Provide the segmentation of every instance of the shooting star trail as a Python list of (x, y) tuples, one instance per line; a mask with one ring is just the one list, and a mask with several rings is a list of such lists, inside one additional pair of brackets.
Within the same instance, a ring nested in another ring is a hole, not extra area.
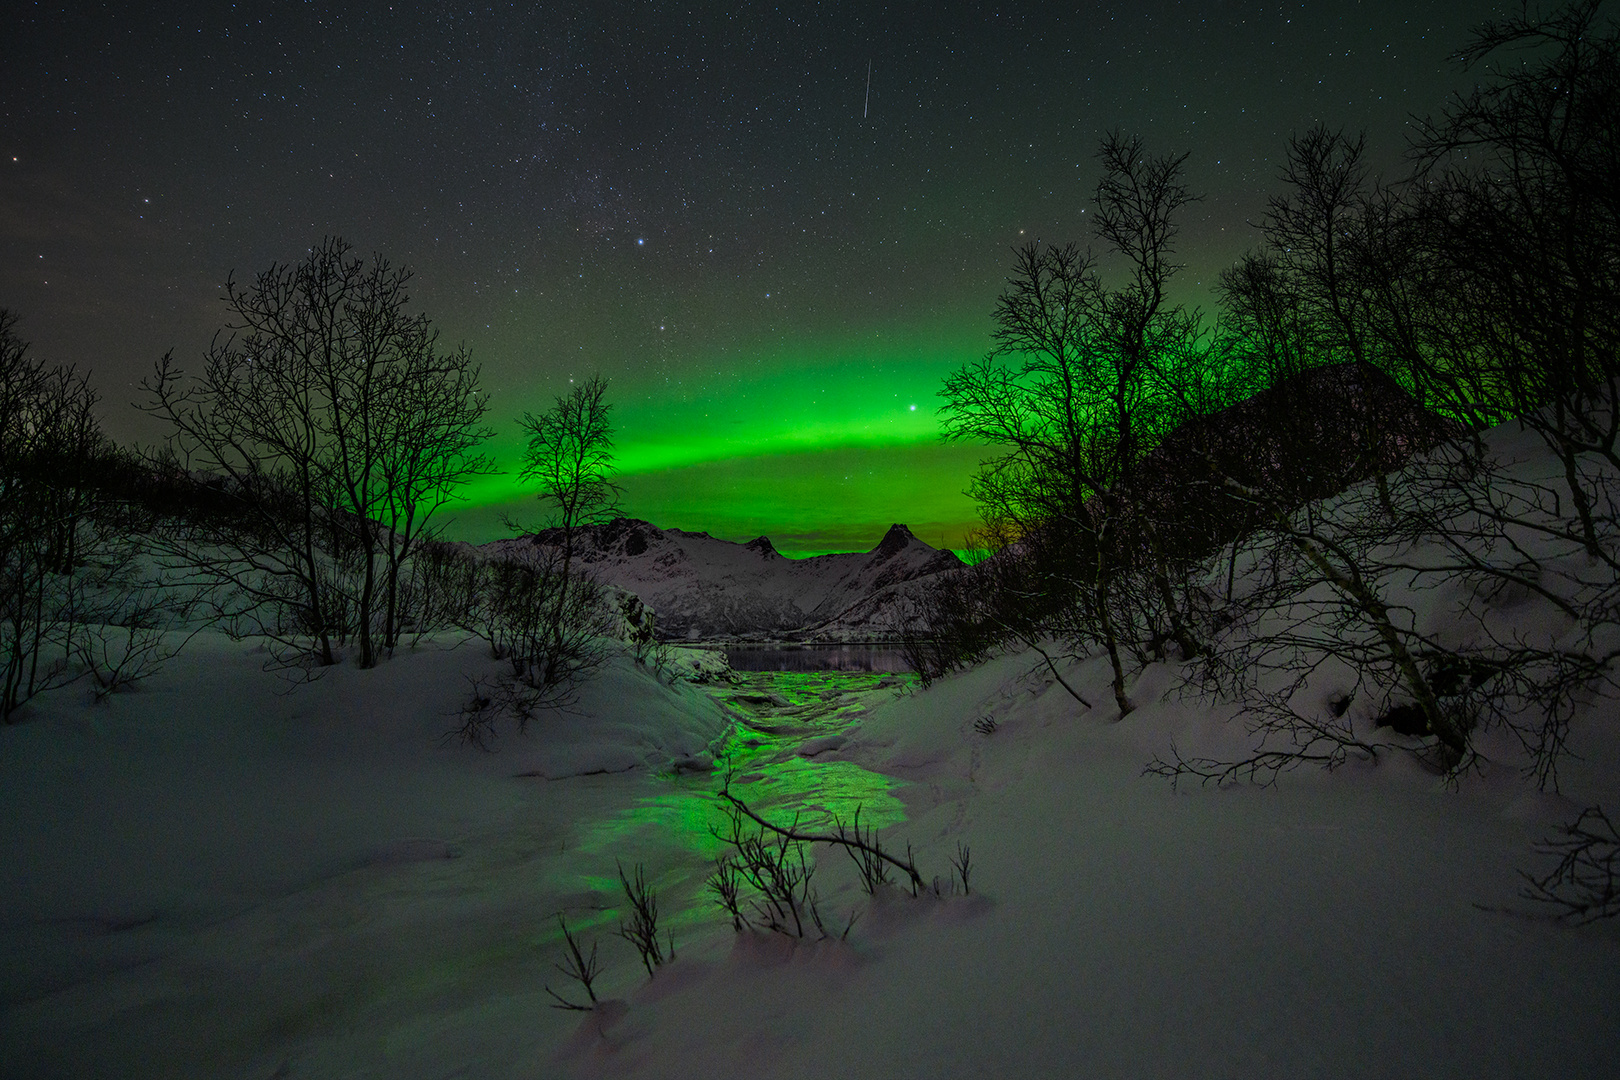
[(871, 59), (869, 58), (868, 76), (867, 81), (865, 102), (863, 104), (863, 119), (867, 118), (869, 113), (870, 88), (872, 65)]

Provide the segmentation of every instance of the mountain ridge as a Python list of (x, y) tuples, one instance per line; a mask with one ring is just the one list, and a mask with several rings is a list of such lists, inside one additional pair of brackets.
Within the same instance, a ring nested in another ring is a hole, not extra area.
[[(666, 640), (762, 639), (785, 636), (800, 640), (879, 640), (896, 636), (907, 583), (965, 565), (952, 551), (934, 548), (917, 538), (905, 524), (894, 523), (870, 551), (826, 554), (800, 559), (784, 558), (766, 535), (744, 542), (722, 540), (703, 532), (660, 528), (644, 520), (622, 517), (575, 532), (575, 560), (600, 581), (635, 594), (654, 611), (658, 636)], [(557, 547), (561, 542), (561, 529), (550, 529), (482, 546), (484, 551), (519, 556), (538, 547)]]

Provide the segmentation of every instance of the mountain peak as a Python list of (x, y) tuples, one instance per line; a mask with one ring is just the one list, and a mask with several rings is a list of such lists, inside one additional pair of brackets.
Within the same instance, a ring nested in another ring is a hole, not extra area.
[(916, 539), (914, 535), (905, 524), (894, 523), (874, 550), (874, 554), (883, 558), (887, 558), (903, 550)]
[(744, 544), (744, 547), (759, 554), (763, 559), (781, 558), (768, 536), (762, 535)]

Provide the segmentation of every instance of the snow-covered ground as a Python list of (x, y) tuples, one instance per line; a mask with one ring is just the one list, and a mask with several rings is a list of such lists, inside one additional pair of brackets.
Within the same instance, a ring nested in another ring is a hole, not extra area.
[[(495, 667), (478, 645), (421, 647), (366, 673), (342, 666), (301, 687), (264, 668), (265, 652), (206, 633), (148, 683), (99, 705), (79, 686), (35, 700), (23, 723), (0, 730), (0, 1078), (607, 1077), (1614, 1077), (1620, 1020), (1620, 925), (1560, 926), (1519, 898), (1521, 869), (1544, 869), (1532, 846), (1594, 802), (1620, 811), (1620, 725), (1614, 700), (1590, 696), (1574, 718), (1558, 796), (1537, 791), (1504, 738), (1481, 740), (1488, 760), (1450, 785), (1404, 754), (1284, 773), (1274, 787), (1173, 787), (1142, 767), (1168, 750), (1233, 759), (1254, 745), (1233, 709), (1185, 692), (1172, 665), (1149, 665), (1128, 687), (1137, 710), (1118, 720), (1101, 656), (1068, 666), (1064, 678), (1098, 708), (1081, 707), (1033, 655), (1009, 655), (921, 690), (864, 684), (857, 693), (791, 695), (670, 680), (618, 658), (589, 683), (574, 708), (500, 735), (489, 753), (443, 741), (474, 679)], [(939, 898), (894, 887), (869, 900), (842, 852), (815, 849), (820, 911), (847, 939), (801, 940), (735, 930), (707, 893), (720, 777), (701, 768), (719, 746), (733, 749), (738, 789), (775, 820), (863, 803), (888, 843), (942, 882)], [(615, 864), (644, 866), (677, 956), (650, 978), (616, 928), (627, 915)], [(558, 914), (600, 955), (602, 1007), (590, 1015), (552, 1009), (545, 988), (580, 995), (562, 973)], [(800, 716), (812, 698), (829, 702), (819, 727), (792, 718), (718, 739), (750, 707)], [(1419, 619), (1444, 617), (1447, 590), (1415, 591)], [(970, 895), (950, 886), (961, 844), (971, 852)]]
[(289, 1045), (316, 1046), (392, 1001), (435, 1002), (436, 1013), (462, 984), (478, 1000), (517, 962), (524, 987), (545, 967), (535, 942), (553, 930), (558, 891), (581, 888), (572, 871), (554, 868), (587, 819), (612, 817), (627, 801), (622, 781), (703, 753), (727, 723), (716, 702), (690, 682), (668, 687), (627, 660), (615, 661), (585, 688), (573, 712), (542, 716), (524, 736), (502, 735), (491, 754), (442, 740), (470, 691), (467, 679), (496, 669), (480, 645), (420, 649), (368, 673), (340, 667), (301, 687), (263, 669), (264, 651), (206, 633), (141, 689), (96, 705), (76, 688), (34, 702), (29, 720), (0, 735), (0, 1002), (0, 1074), (7, 1077), (270, 1076)]
[[(1513, 770), (1489, 768), (1454, 791), (1406, 761), (1287, 775), (1275, 789), (1174, 790), (1140, 768), (1171, 739), (1208, 748), (1228, 737), (1208, 708), (1177, 698), (1169, 670), (1150, 667), (1132, 688), (1143, 707), (1119, 724), (1085, 714), (1024, 657), (1010, 657), (916, 693), (875, 695), (831, 755), (893, 777), (908, 820), (885, 830), (890, 844), (911, 842), (923, 871), (949, 879), (958, 841), (970, 845), (972, 896), (914, 900), (902, 889), (868, 902), (841, 853), (818, 851), (822, 910), (839, 923), (861, 911), (846, 941), (799, 942), (735, 932), (703, 892), (702, 810), (714, 778), (658, 779), (649, 768), (698, 751), (721, 731), (722, 712), (697, 686), (666, 687), (629, 663), (610, 667), (569, 715), (502, 738), (492, 754), (438, 743), (483, 656), (476, 648), (412, 653), (369, 673), (343, 669), (292, 691), (244, 646), (205, 637), (150, 686), (99, 707), (58, 695), (28, 723), (0, 732), (0, 923), (4, 936), (0, 1073), (8, 1077), (1089, 1076), (1612, 1076), (1620, 1010), (1620, 935), (1612, 924), (1574, 930), (1511, 912), (1531, 844), (1586, 801), (1615, 801), (1620, 752), (1612, 725), (1581, 724), (1563, 798), (1536, 795)], [(644, 862), (676, 939), (677, 959), (650, 980), (613, 928), (624, 913), (611, 861)], [(555, 913), (600, 945), (602, 996), (617, 1002), (594, 1016), (548, 1009), (544, 985), (565, 991)], [(1106, 671), (1093, 659), (1074, 674), (1103, 700)], [(985, 715), (1000, 721), (988, 736), (973, 727)]]
[[(914, 901), (897, 891), (856, 924), (847, 942), (797, 948), (726, 934), (649, 981), (629, 973), (628, 1010), (600, 1034), (581, 1024), (570, 1061), (589, 1076), (967, 1077), (1130, 1076), (1612, 1076), (1620, 1014), (1620, 937), (1613, 926), (1574, 931), (1492, 908), (1513, 908), (1531, 842), (1571, 815), (1572, 803), (1530, 793), (1515, 772), (1490, 770), (1455, 793), (1407, 762), (1288, 776), (1278, 788), (1174, 791), (1139, 772), (1170, 736), (1197, 743), (1212, 718), (1173, 699), (1145, 706), (1119, 725), (1078, 717), (1071, 699), (1012, 657), (895, 703), (866, 719), (851, 754), (905, 779), (909, 821), (889, 834), (910, 838), (925, 869), (948, 876), (957, 841), (971, 845), (973, 896)], [(1586, 741), (1581, 793), (1613, 795), (1617, 746)], [(1144, 700), (1170, 679), (1150, 669), (1132, 690)], [(1103, 698), (1107, 672), (1093, 661), (1080, 683)], [(971, 726), (981, 714), (1002, 718), (988, 737)], [(848, 888), (831, 909), (859, 901)]]

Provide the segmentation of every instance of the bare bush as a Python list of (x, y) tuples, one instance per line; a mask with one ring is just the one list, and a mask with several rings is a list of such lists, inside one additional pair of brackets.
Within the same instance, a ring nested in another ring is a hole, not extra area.
[(971, 853), (968, 845), (959, 841), (957, 845), (957, 854), (952, 860), (952, 865), (959, 881), (964, 895), (971, 895), (970, 881), (971, 875)]
[[(1476, 759), (1479, 736), (1504, 729), (1520, 744), (1527, 772), (1544, 788), (1556, 789), (1569, 722), (1582, 702), (1613, 684), (1612, 667), (1620, 652), (1611, 620), (1616, 579), (1604, 560), (1587, 557), (1580, 528), (1563, 513), (1556, 489), (1486, 454), (1480, 443), (1447, 442), (1376, 485), (1367, 484), (1288, 514), (1272, 511), (1269, 524), (1249, 539), (1250, 562), (1227, 609), (1229, 624), (1198, 670), (1203, 689), (1240, 705), (1256, 741), (1254, 754), (1235, 761), (1172, 758), (1153, 762), (1148, 771), (1175, 778), (1268, 780), (1302, 762), (1333, 768), (1349, 759), (1400, 750), (1417, 754), (1454, 776)], [(1606, 512), (1594, 516), (1606, 544), (1612, 518)], [(1336, 678), (1340, 682), (1330, 699), (1321, 689)]]
[(646, 883), (643, 865), (637, 863), (633, 878), (626, 875), (622, 865), (616, 863), (622, 888), (631, 907), (630, 922), (620, 924), (619, 935), (635, 947), (650, 977), (663, 964), (675, 958), (672, 935), (661, 942), (658, 935), (658, 909), (656, 892)]
[[(914, 897), (920, 895), (924, 884), (909, 856), (903, 860), (883, 850), (873, 830), (860, 828), (858, 811), (853, 829), (836, 823), (833, 834), (800, 831), (797, 815), (787, 828), (767, 821), (730, 792), (729, 779), (719, 794), (727, 811), (728, 829), (714, 834), (731, 849), (716, 860), (716, 870), (707, 883), (719, 906), (731, 916), (735, 930), (753, 928), (799, 938), (807, 936), (812, 925), (822, 938), (834, 936), (822, 919), (818, 896), (811, 883), (816, 866), (807, 852), (816, 842), (842, 847), (857, 864), (864, 889), (869, 895), (889, 882), (890, 867), (906, 872)], [(859, 913), (852, 912), (838, 938), (846, 939)]]
[[(904, 872), (913, 896), (919, 896), (925, 886), (908, 849), (905, 859), (884, 850), (873, 829), (860, 827), (858, 811), (850, 828), (835, 819), (832, 833), (812, 833), (800, 829), (797, 815), (789, 827), (777, 825), (760, 816), (731, 792), (729, 775), (718, 794), (727, 812), (729, 830), (715, 833), (732, 851), (718, 860), (716, 873), (710, 878), (710, 887), (739, 930), (745, 925), (798, 937), (806, 936), (806, 918), (824, 936), (828, 936), (811, 883), (815, 865), (806, 854), (810, 845), (820, 843), (842, 848), (854, 862), (861, 875), (862, 887), (869, 895), (888, 882), (891, 868)], [(755, 895), (745, 908), (742, 885), (750, 885)], [(847, 936), (854, 914), (843, 932)]]
[(112, 482), (128, 464), (103, 437), (95, 418), (96, 395), (85, 376), (65, 367), (46, 368), (16, 335), (16, 316), (0, 309), (0, 720), (13, 721), (17, 709), (35, 695), (71, 682), (89, 668), (106, 694), (153, 670), (177, 645), (164, 640), (161, 616), (175, 599), (129, 572), (140, 550), (132, 539), (147, 525), (143, 516), (132, 512)]
[[(731, 849), (716, 860), (716, 871), (708, 881), (718, 903), (731, 917), (736, 930), (746, 926), (800, 938), (805, 937), (811, 925), (824, 932), (817, 898), (811, 883), (815, 867), (807, 853), (808, 841), (793, 838), (792, 830), (780, 830), (759, 822), (751, 833), (743, 823), (743, 814), (735, 812), (729, 815), (729, 832), (716, 832), (716, 836)], [(752, 895), (743, 892), (745, 884), (752, 890)]]
[(518, 714), (521, 726), (536, 708), (563, 706), (573, 701), (579, 682), (607, 658), (607, 616), (599, 584), (584, 575), (565, 573), (561, 562), (543, 548), (531, 559), (490, 561), (483, 566), (486, 576), (479, 603), (487, 610), (482, 621), (489, 628), (492, 650), (507, 662), (511, 679), (531, 692)]
[(542, 711), (567, 707), (576, 700), (579, 684), (609, 657), (609, 616), (598, 584), (575, 574), (565, 591), (561, 584), (561, 565), (555, 554), (540, 548), (531, 558), (508, 557), (486, 560), (470, 553), (460, 556), (446, 568), (448, 619), (487, 641), (493, 658), (505, 662), (501, 674), (475, 680), (450, 737), (487, 749), (502, 717), (514, 719), (520, 732)]
[(73, 629), (69, 637), (74, 656), (95, 683), (97, 700), (131, 689), (153, 675), (207, 625), (191, 618), (201, 599), (199, 589), (171, 578), (162, 567), (150, 563), (139, 535), (125, 535), (117, 526), (134, 524), (122, 515), (117, 522), (101, 523), (86, 546), (93, 553), (69, 580)]
[(574, 1001), (564, 997), (548, 985), (543, 988), (553, 1000), (552, 1008), (573, 1011), (592, 1011), (599, 1003), (593, 985), (600, 972), (597, 956), (597, 946), (594, 940), (588, 956), (583, 952), (574, 936), (567, 926), (565, 918), (559, 913), (558, 922), (564, 937), (566, 951), (563, 963), (552, 965), (563, 975), (579, 983), (587, 996), (588, 1004)]
[(1546, 840), (1537, 848), (1538, 853), (1557, 858), (1557, 865), (1540, 876), (1521, 872), (1526, 883), (1523, 893), (1524, 898), (1552, 907), (1560, 918), (1578, 925), (1620, 916), (1620, 834), (1599, 805), (1585, 808), (1575, 821), (1563, 826), (1557, 836)]

